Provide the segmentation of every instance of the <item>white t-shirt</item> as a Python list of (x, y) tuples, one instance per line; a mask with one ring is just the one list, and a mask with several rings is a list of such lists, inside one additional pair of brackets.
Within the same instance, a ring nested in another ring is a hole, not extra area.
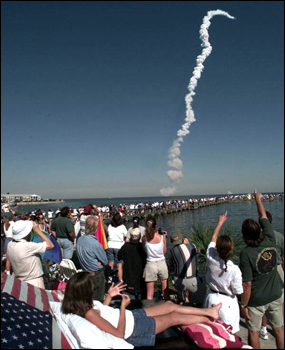
[[(95, 300), (93, 300), (93, 308), (99, 310), (100, 310), (100, 314), (102, 318), (103, 318), (113, 325), (113, 326), (117, 328), (119, 320), (120, 313), (120, 309), (116, 309), (106, 305), (104, 305), (100, 302)], [(125, 332), (124, 339), (126, 339), (132, 335), (134, 328), (134, 318), (132, 312), (128, 310), (125, 310)]]
[(81, 235), (84, 235), (85, 233), (86, 219), (91, 215), (84, 215), (84, 214), (80, 216), (80, 227)]
[(236, 294), (243, 294), (242, 279), (242, 275), (239, 267), (229, 260), (227, 263), (227, 270), (225, 273), (225, 264), (224, 260), (220, 258), (216, 250), (216, 243), (211, 241), (208, 246), (207, 253), (207, 270), (206, 281), (211, 290), (226, 294), (232, 296)]
[(7, 231), (6, 228), (6, 222), (4, 225), (4, 231), (6, 238), (13, 238), (13, 236), (12, 229), (15, 223), (14, 221), (9, 221), (10, 226), (9, 227)]
[(7, 254), (11, 262), (12, 267), (16, 277), (27, 282), (38, 278), (42, 276), (43, 274), (42, 266), (38, 252), (39, 253), (44, 253), (46, 250), (46, 242), (38, 243), (32, 242), (28, 242), (23, 239), (16, 242), (14, 241), (8, 243)]
[(119, 249), (123, 246), (125, 241), (125, 237), (127, 237), (127, 230), (124, 224), (117, 227), (114, 227), (110, 224), (108, 227), (108, 247), (110, 248)]

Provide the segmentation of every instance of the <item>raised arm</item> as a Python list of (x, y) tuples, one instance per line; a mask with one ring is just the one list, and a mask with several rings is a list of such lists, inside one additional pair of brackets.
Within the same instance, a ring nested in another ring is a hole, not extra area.
[(266, 211), (262, 202), (262, 197), (263, 195), (256, 190), (254, 191), (255, 199), (256, 202), (259, 218), (262, 219), (264, 218), (267, 219)]
[(49, 250), (53, 248), (54, 246), (52, 242), (42, 231), (39, 227), (37, 223), (35, 222), (33, 222), (33, 231), (40, 236), (44, 243), (45, 241), (46, 243), (46, 250)]
[(219, 233), (223, 225), (227, 219), (227, 210), (223, 215), (219, 216), (219, 221), (213, 233), (211, 240), (211, 242), (215, 242), (216, 243)]
[(121, 292), (123, 292), (126, 288), (127, 284), (123, 284), (123, 281), (115, 285), (113, 282), (109, 289), (105, 299), (103, 302), (104, 305), (110, 305), (110, 303), (113, 297), (118, 296), (118, 295), (122, 296)]

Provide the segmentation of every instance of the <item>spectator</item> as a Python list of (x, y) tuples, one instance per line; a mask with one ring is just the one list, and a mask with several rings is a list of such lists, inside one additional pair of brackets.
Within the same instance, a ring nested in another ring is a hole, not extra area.
[(108, 260), (106, 254), (101, 244), (95, 236), (95, 233), (98, 225), (98, 221), (93, 217), (88, 217), (86, 221), (85, 234), (77, 240), (76, 249), (77, 256), (82, 270), (88, 272), (93, 283), (93, 298), (102, 302), (104, 298), (105, 288), (105, 280), (104, 269), (103, 265), (108, 265)]
[(47, 232), (45, 233), (50, 233), (50, 227), (46, 220), (42, 210), (41, 209), (37, 209), (35, 213), (37, 220), (39, 226), (41, 230)]
[(4, 251), (5, 243), (5, 237), (4, 226), (5, 222), (1, 220), (1, 272), (3, 271), (2, 268), (3, 257), (5, 254), (5, 249)]
[(87, 217), (88, 217), (94, 214), (93, 208), (98, 214), (100, 212), (97, 207), (98, 206), (90, 204), (86, 206), (85, 205), (83, 213), (80, 216), (80, 236), (85, 234), (85, 229), (86, 221)]
[(240, 268), (242, 272), (244, 293), (241, 298), (241, 305), (247, 324), (248, 330), (249, 344), (254, 348), (260, 348), (259, 336), (263, 315), (265, 314), (274, 331), (276, 338), (276, 344), (278, 349), (284, 349), (284, 337), (282, 307), (283, 302), (282, 285), (282, 281), (277, 270), (277, 251), (275, 235), (268, 219), (266, 213), (262, 200), (262, 195), (255, 190), (255, 199), (260, 219), (260, 224), (254, 220), (250, 219), (246, 219), (242, 225), (242, 230), (243, 238), (246, 244), (246, 248), (241, 251), (240, 258)]
[(58, 243), (62, 250), (63, 258), (66, 259), (72, 259), (74, 248), (73, 244), (75, 239), (74, 228), (68, 216), (69, 214), (69, 207), (65, 207), (61, 209), (60, 214), (57, 218), (52, 221), (51, 228), (52, 235), (57, 239)]
[(114, 268), (114, 263), (116, 262), (117, 263), (118, 273), (118, 280), (121, 281), (123, 277), (122, 264), (122, 260), (118, 260), (118, 253), (125, 241), (127, 235), (127, 231), (126, 227), (122, 223), (121, 213), (116, 213), (113, 217), (111, 221), (111, 223), (108, 227), (108, 247), (109, 247), (107, 251), (108, 263), (111, 269), (113, 270)]
[(128, 241), (131, 237), (131, 231), (135, 228), (139, 228), (141, 235), (140, 242), (142, 242), (142, 238), (145, 234), (145, 232), (146, 228), (143, 226), (138, 225), (140, 224), (140, 218), (138, 216), (134, 216), (136, 217), (133, 217), (133, 225), (128, 229), (127, 236)]
[[(284, 236), (279, 232), (274, 230), (277, 248), (277, 269), (283, 283), (283, 287), (282, 291), (284, 294)], [(268, 340), (267, 328), (266, 327), (267, 323), (267, 319), (265, 315), (264, 315), (262, 319), (262, 326), (260, 332), (260, 337), (265, 340)], [(266, 211), (266, 215), (270, 223), (271, 225), (272, 223), (272, 216), (270, 212)], [(283, 305), (283, 319), (284, 317), (284, 303)], [(260, 218), (259, 220), (259, 224), (261, 225)]]
[(161, 231), (161, 235), (158, 231), (158, 226), (155, 218), (148, 218), (146, 225), (146, 233), (142, 241), (144, 247), (146, 252), (147, 257), (147, 261), (143, 276), (147, 285), (147, 300), (153, 300), (154, 292), (154, 285), (158, 278), (160, 278), (162, 287), (162, 294), (165, 300), (169, 300), (168, 287), (168, 268), (165, 259), (165, 255), (167, 251), (166, 241), (167, 233), (166, 231)]
[(173, 244), (173, 248), (170, 251), (170, 255), (172, 264), (174, 268), (174, 284), (175, 288), (178, 292), (178, 298), (179, 302), (190, 302), (194, 304), (203, 304), (206, 292), (206, 287), (201, 281), (200, 277), (198, 277), (198, 269), (197, 248), (193, 243), (189, 243), (188, 239), (184, 239), (180, 233), (174, 233), (171, 238), (171, 243)]
[(125, 243), (119, 251), (118, 254), (118, 259), (123, 261), (123, 281), (127, 284), (126, 291), (131, 297), (131, 299), (141, 299), (141, 295), (145, 293), (145, 283), (143, 277), (143, 271), (145, 267), (146, 261), (146, 255), (140, 241), (141, 237), (141, 233), (139, 228), (133, 228), (130, 234), (130, 241)]
[[(181, 306), (175, 304), (170, 301), (151, 307), (131, 311), (125, 309), (130, 303), (130, 297), (121, 293), (125, 286), (122, 282), (116, 285), (112, 284), (103, 303), (93, 300), (92, 295), (92, 290), (93, 286), (87, 273), (83, 272), (74, 275), (70, 278), (67, 284), (62, 305), (62, 313), (67, 314), (71, 313), (83, 317), (103, 331), (117, 337), (124, 339), (135, 347), (154, 346), (156, 338), (156, 334), (160, 333), (170, 327), (178, 325), (190, 325), (196, 323), (207, 322), (218, 319), (220, 305), (208, 309), (196, 308)], [(120, 309), (115, 309), (109, 306), (114, 296), (121, 296), (122, 298)]]
[(227, 324), (229, 324), (233, 327), (232, 332), (235, 333), (239, 331), (240, 313), (238, 302), (236, 295), (243, 292), (241, 271), (230, 259), (234, 251), (234, 246), (230, 237), (225, 235), (219, 237), (220, 230), (227, 219), (227, 212), (219, 217), (219, 221), (213, 233), (210, 244), (208, 245), (207, 254), (207, 272), (206, 279), (209, 289), (204, 303), (204, 307), (215, 304), (222, 303), (222, 307), (220, 311), (220, 319)]
[[(43, 233), (36, 222), (20, 220), (14, 224), (12, 229), (13, 235), (13, 241), (8, 244), (7, 252), (10, 258), (11, 264), (16, 277), (28, 283), (44, 289), (43, 273), (41, 261), (38, 253), (43, 253), (47, 250), (52, 249), (54, 246), (50, 239)], [(30, 242), (30, 235), (32, 230), (40, 236), (43, 241), (42, 243), (38, 243)]]
[(7, 249), (8, 243), (12, 241), (13, 237), (13, 235), (12, 230), (15, 223), (15, 217), (13, 213), (9, 212), (6, 215), (6, 220), (4, 226), (4, 231), (6, 239), (5, 240), (4, 248), (4, 252), (6, 255), (5, 273), (10, 274), (11, 265), (9, 257), (7, 253)]

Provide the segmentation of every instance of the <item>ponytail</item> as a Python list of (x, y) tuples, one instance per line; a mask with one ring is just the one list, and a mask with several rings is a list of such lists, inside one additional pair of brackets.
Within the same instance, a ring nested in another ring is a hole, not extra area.
[(145, 235), (148, 242), (152, 240), (156, 231), (157, 227), (157, 223), (155, 218), (148, 218), (146, 224), (146, 230)]
[(227, 263), (230, 259), (233, 254), (234, 250), (234, 247), (232, 239), (228, 236), (227, 235), (223, 235), (218, 238), (216, 246), (217, 251), (221, 259), (224, 261), (225, 265), (225, 270), (223, 271), (227, 272), (227, 267), (228, 269)]

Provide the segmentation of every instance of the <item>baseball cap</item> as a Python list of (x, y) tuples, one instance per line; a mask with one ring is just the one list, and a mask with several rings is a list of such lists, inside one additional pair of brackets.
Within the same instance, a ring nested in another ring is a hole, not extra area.
[(130, 233), (132, 239), (135, 240), (139, 239), (141, 235), (140, 229), (138, 228), (134, 228)]
[(84, 212), (87, 214), (91, 214), (92, 208), (90, 205), (86, 205), (88, 206), (84, 206)]
[(183, 243), (183, 236), (179, 233), (174, 233), (171, 237), (171, 243), (174, 245), (178, 245)]

